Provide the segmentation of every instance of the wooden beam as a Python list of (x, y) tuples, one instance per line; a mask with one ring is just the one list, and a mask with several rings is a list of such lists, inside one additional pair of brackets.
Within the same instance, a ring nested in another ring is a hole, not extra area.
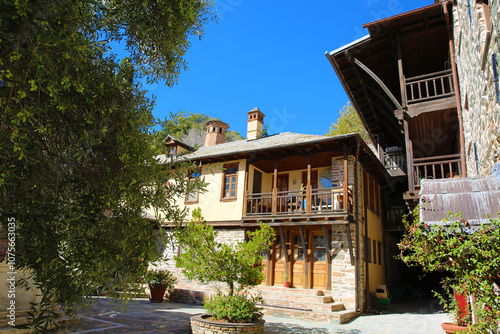
[(371, 77), (377, 82), (387, 95), (395, 105), (397, 110), (398, 109), (402, 109), (402, 107), (398, 100), (396, 99), (392, 93), (378, 76), (373, 72), (365, 65), (360, 61), (357, 59), (353, 57), (352, 60), (353, 58), (354, 63), (360, 67), (362, 69)]
[(248, 193), (248, 188), (249, 170), (249, 162), (250, 161), (246, 160), (245, 174), (244, 185), (243, 204), (243, 216), (246, 216), (247, 212), (247, 205), (248, 205), (247, 201)]
[[(407, 100), (406, 85), (404, 73), (403, 68), (403, 63), (400, 38), (401, 37), (397, 36), (397, 51), (398, 65), (398, 69), (400, 84), (402, 106), (405, 107), (407, 106)], [(397, 109), (401, 109), (403, 108), (399, 108)]]
[(309, 272), (309, 262), (304, 233), (303, 228), (302, 226), (299, 226), (299, 229), (302, 246), (304, 256), (305, 266), (305, 280), (304, 284), (305, 288), (308, 288), (309, 286), (309, 278), (308, 280)]
[(411, 192), (415, 190), (413, 176), (413, 163), (412, 158), (413, 154), (412, 149), (412, 145), (411, 140), (409, 136), (409, 128), (408, 121), (407, 119), (403, 119), (404, 127), (405, 141), (405, 145), (407, 160), (407, 166), (408, 184), (408, 188)]
[(277, 209), (277, 188), (278, 168), (278, 161), (275, 161), (274, 168), (273, 189), (272, 194), (272, 214), (275, 215), (276, 215)]
[(327, 290), (331, 290), (331, 286), (332, 266), (332, 259), (331, 242), (328, 237), (328, 235), (327, 230), (325, 225), (322, 225), (322, 229), (325, 242), (325, 246), (327, 258)]
[(279, 226), (280, 237), (281, 241), (281, 245), (285, 253), (285, 258), (286, 264), (285, 273), (289, 276), (287, 277), (291, 277), (289, 270), (289, 259), (288, 250), (286, 246), (286, 240), (284, 232), (283, 226)]
[[(350, 224), (349, 223), (345, 225), (346, 227), (346, 231), (349, 250), (350, 255), (350, 259), (351, 265), (354, 265), (354, 253), (352, 239), (350, 228)], [(359, 254), (356, 255), (359, 256)]]
[(311, 181), (312, 167), (311, 158), (309, 155), (308, 159), (307, 168), (307, 176), (306, 195), (306, 212), (307, 214), (311, 213), (312, 207), (312, 190)]
[(435, 111), (439, 110), (443, 110), (457, 107), (456, 96), (452, 96), (450, 97), (442, 98), (434, 100), (408, 105), (408, 109), (407, 114), (411, 117), (415, 117), (421, 114)]
[(348, 190), (348, 156), (347, 151), (345, 151), (344, 156), (344, 170), (343, 199), (343, 209), (345, 212), (349, 212)]

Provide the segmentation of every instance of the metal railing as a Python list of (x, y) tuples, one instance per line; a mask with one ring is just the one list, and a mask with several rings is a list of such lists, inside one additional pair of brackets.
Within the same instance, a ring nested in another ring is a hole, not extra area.
[(405, 78), (406, 93), (408, 104), (422, 102), (455, 95), (454, 94), (453, 77), (451, 69), (443, 71), (417, 76), (409, 78)]
[(460, 154), (451, 154), (453, 155), (448, 155), (413, 159), (413, 179), (415, 189), (419, 189), (421, 179), (436, 179), (451, 178), (457, 175), (462, 175)]

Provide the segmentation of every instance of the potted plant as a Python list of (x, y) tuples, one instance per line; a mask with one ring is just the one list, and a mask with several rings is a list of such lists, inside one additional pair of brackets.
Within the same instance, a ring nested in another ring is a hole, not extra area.
[[(500, 317), (500, 297), (498, 293), (498, 277), (500, 273), (500, 219), (491, 219), (489, 223), (478, 226), (471, 226), (460, 214), (456, 215), (450, 214), (439, 224), (429, 225), (419, 220), (419, 206), (412, 215), (413, 219), (404, 218), (406, 233), (399, 246), (401, 250), (401, 258), (409, 266), (422, 266), (425, 271), (442, 271), (451, 273), (454, 277), (443, 278), (442, 284), (447, 297), (435, 293), (454, 320), (454, 324), (442, 324), (443, 329), (449, 333), (454, 333), (458, 331), (466, 331), (472, 333), (498, 333)], [(451, 325), (460, 326), (448, 329)]]
[(149, 286), (150, 290), (150, 301), (159, 303), (163, 301), (166, 292), (171, 293), (177, 280), (170, 271), (163, 269), (149, 269), (145, 275), (145, 279)]
[(256, 262), (260, 264), (263, 258), (260, 253), (270, 248), (275, 237), (274, 229), (262, 223), (259, 229), (253, 232), (247, 232), (248, 240), (232, 245), (216, 242), (217, 233), (212, 226), (208, 226), (201, 215), (200, 208), (193, 210), (193, 218), (184, 229), (180, 230), (177, 236), (179, 242), (183, 248), (183, 253), (176, 258), (177, 266), (183, 268), (183, 273), (190, 279), (196, 279), (203, 283), (214, 281), (226, 283), (227, 289), (225, 294), (221, 289), (204, 301), (204, 307), (207, 311), (206, 315), (195, 316), (190, 319), (193, 333), (201, 332), (205, 328), (209, 328), (213, 332), (225, 333), (225, 328), (245, 327), (245, 331), (252, 331), (256, 333), (263, 333), (264, 322), (261, 318), (261, 309), (255, 305), (263, 300), (259, 294), (251, 294), (249, 287), (257, 284), (263, 280), (262, 265), (255, 266)]
[(290, 288), (291, 284), (290, 282), (287, 274), (285, 274), (283, 275), (284, 283), (283, 281), (283, 286), (287, 288)]

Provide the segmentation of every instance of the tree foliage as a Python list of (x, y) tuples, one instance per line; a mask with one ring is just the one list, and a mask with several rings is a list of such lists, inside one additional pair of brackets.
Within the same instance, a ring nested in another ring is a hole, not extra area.
[[(0, 137), (0, 220), (4, 224), (11, 219), (16, 221), (15, 268), (28, 268), (43, 297), (32, 313), (33, 331), (43, 331), (52, 320), (50, 308), (54, 304), (60, 305), (63, 311), (71, 313), (84, 297), (104, 288), (117, 298), (117, 290), (131, 290), (130, 284), (145, 272), (149, 262), (159, 256), (157, 241), (158, 225), (143, 216), (143, 209), (149, 207), (166, 212), (167, 219), (175, 221), (181, 220), (185, 213), (174, 205), (172, 196), (200, 185), (186, 183), (186, 165), (160, 167), (155, 162), (149, 134), (155, 124), (152, 114), (153, 103), (133, 78), (141, 74), (151, 81), (163, 80), (172, 86), (186, 65), (183, 57), (192, 35), (201, 36), (204, 24), (209, 20), (211, 3), (201, 0), (134, 0), (128, 1), (24, 0), (12, 1), (0, 0)], [(124, 40), (131, 57), (119, 66), (110, 52), (109, 42)], [(177, 180), (164, 187), (158, 186), (170, 178)]]
[(217, 241), (217, 233), (212, 226), (207, 225), (201, 214), (200, 208), (193, 210), (193, 219), (178, 235), (179, 242), (184, 252), (176, 258), (177, 266), (183, 268), (183, 273), (190, 279), (196, 279), (203, 283), (214, 281), (227, 283), (229, 288), (228, 294), (232, 296), (235, 289), (235, 284), (246, 286), (256, 285), (262, 281), (263, 277), (260, 264), (263, 258), (261, 254), (270, 248), (275, 237), (274, 230), (267, 225), (261, 224), (261, 228), (253, 232), (248, 232), (248, 241), (231, 245)]
[(336, 121), (331, 124), (330, 130), (324, 134), (328, 136), (333, 136), (352, 133), (359, 133), (361, 137), (365, 140), (369, 139), (367, 132), (362, 123), (362, 122), (353, 106), (349, 103), (340, 110), (339, 109), (340, 115)]
[[(452, 214), (443, 219), (443, 225), (429, 225), (419, 220), (418, 207), (414, 210), (413, 219), (404, 219), (406, 233), (399, 246), (401, 250), (401, 258), (408, 266), (421, 266), (425, 272), (440, 271), (450, 273), (454, 276), (445, 278), (442, 283), (444, 288), (448, 293), (447, 299), (436, 293), (447, 310), (459, 324), (466, 325), (471, 323), (471, 308), (477, 318), (477, 324), (471, 325), (470, 332), (477, 333), (498, 333), (500, 317), (500, 302), (498, 286), (500, 282), (500, 219), (491, 219), (489, 224), (483, 224), (479, 226), (471, 226), (468, 221)], [(460, 308), (454, 296), (455, 290), (458, 295), (467, 296), (474, 296), (470, 308), (466, 310)]]

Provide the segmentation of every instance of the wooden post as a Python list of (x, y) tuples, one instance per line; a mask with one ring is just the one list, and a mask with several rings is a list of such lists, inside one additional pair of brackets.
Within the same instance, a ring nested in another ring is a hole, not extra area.
[(312, 194), (311, 175), (311, 158), (309, 155), (308, 159), (307, 172), (307, 177), (306, 196), (306, 213), (311, 213), (312, 203)]
[(409, 137), (409, 129), (408, 120), (405, 118), (403, 119), (404, 125), (405, 144), (406, 148), (407, 166), (408, 186), (410, 191), (414, 191), (415, 189), (415, 184), (413, 174), (413, 161), (412, 156), (413, 156), (411, 139)]
[(407, 107), (407, 101), (406, 84), (403, 69), (403, 64), (401, 48), (401, 44), (399, 36), (397, 38), (397, 50), (398, 64), (398, 68), (400, 83), (401, 97), (402, 107), (405, 108)]
[(278, 166), (278, 161), (275, 161), (274, 172), (273, 184), (272, 201), (272, 215), (276, 215), (277, 209), (277, 185), (278, 173), (278, 169), (277, 164)]
[(344, 148), (344, 175), (343, 194), (343, 199), (344, 211), (347, 212), (349, 211), (348, 190), (348, 156), (347, 151), (345, 145)]
[(246, 161), (245, 174), (244, 186), (243, 203), (243, 216), (246, 216), (247, 214), (247, 208), (248, 202), (247, 204), (248, 191), (248, 187), (249, 169), (249, 164), (248, 160)]
[(323, 237), (324, 235), (327, 260), (327, 290), (331, 290), (331, 286), (332, 266), (332, 259), (331, 242), (328, 237), (328, 235), (327, 230), (325, 225), (322, 225)]
[(305, 269), (304, 267), (305, 273), (305, 279), (304, 286), (305, 288), (309, 288), (309, 260), (306, 246), (305, 237), (303, 229), (303, 228), (300, 224), (299, 229), (304, 257), (305, 265)]
[(291, 273), (289, 271), (289, 257), (288, 250), (286, 246), (286, 240), (283, 228), (283, 226), (279, 226), (279, 230), (281, 239), (281, 245), (285, 253), (285, 263), (286, 261), (285, 273), (289, 276), (287, 277), (291, 277)]

